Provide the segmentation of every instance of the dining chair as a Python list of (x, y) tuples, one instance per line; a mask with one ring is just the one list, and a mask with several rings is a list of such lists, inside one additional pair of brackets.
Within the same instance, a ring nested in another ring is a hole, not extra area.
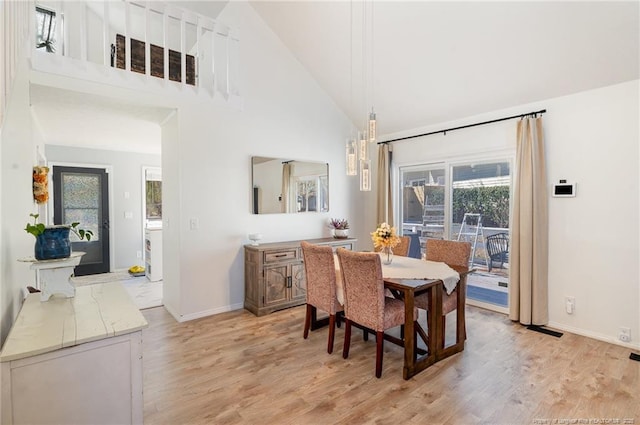
[(337, 313), (343, 311), (343, 307), (339, 302), (336, 296), (336, 272), (334, 256), (331, 246), (325, 246), (317, 245), (302, 241), (301, 244), (306, 275), (306, 284), (307, 288), (306, 297), (306, 312), (303, 337), (307, 339), (311, 323), (312, 311), (313, 307), (324, 311), (329, 314), (329, 330), (327, 351), (330, 355), (333, 350)]
[[(392, 248), (393, 255), (404, 256), (404, 257), (408, 256), (411, 240), (410, 236), (400, 236), (400, 241), (396, 246)], [(379, 251), (383, 248), (381, 247), (376, 250)]]
[[(405, 307), (403, 301), (385, 296), (384, 284), (379, 254), (368, 252), (355, 252), (340, 248), (337, 250), (344, 289), (344, 297), (345, 330), (343, 354), (343, 358), (348, 358), (350, 344), (352, 323), (372, 330), (376, 335), (376, 377), (380, 379), (382, 372), (384, 337), (384, 331), (405, 324)], [(417, 308), (414, 308), (414, 320), (417, 320)]]
[[(466, 242), (432, 239), (427, 239), (425, 247), (426, 253), (425, 259), (431, 261), (443, 262), (450, 266), (455, 266), (468, 267), (471, 249), (471, 244)], [(466, 280), (462, 278), (453, 293), (447, 294), (443, 289), (442, 312), (442, 339), (439, 346), (444, 347), (445, 337), (446, 315), (451, 312), (457, 309), (458, 303), (458, 296), (461, 291), (459, 286), (465, 284)], [(427, 294), (422, 294), (415, 297), (415, 304), (417, 308), (428, 310), (428, 298)], [(462, 326), (458, 326), (456, 332), (456, 344), (466, 340), (466, 327), (463, 319)], [(458, 319), (465, 316), (459, 314)]]

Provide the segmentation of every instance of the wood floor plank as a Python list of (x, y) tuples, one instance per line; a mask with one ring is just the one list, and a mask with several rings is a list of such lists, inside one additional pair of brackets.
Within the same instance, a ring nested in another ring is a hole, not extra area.
[[(353, 332), (349, 359), (342, 359), (343, 328), (337, 328), (334, 353), (326, 354), (327, 328), (312, 331), (306, 341), (302, 337), (305, 307), (301, 306), (259, 317), (241, 310), (179, 324), (162, 308), (143, 310), (150, 327), (144, 330), (144, 424), (332, 424), (346, 423), (407, 424), (532, 424), (537, 421), (606, 420), (640, 424), (640, 363), (628, 359), (629, 349), (567, 333), (561, 339), (531, 331), (500, 314), (473, 307), (467, 307), (467, 343), (464, 351), (432, 366), (408, 381), (402, 379), (403, 352), (401, 347), (385, 342), (382, 379), (375, 379), (375, 337), (365, 342), (359, 332)], [(452, 340), (455, 326), (448, 326), (448, 340)]]

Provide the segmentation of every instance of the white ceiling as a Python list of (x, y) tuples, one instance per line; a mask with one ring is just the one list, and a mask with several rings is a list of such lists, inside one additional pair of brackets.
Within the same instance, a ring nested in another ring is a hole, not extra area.
[(136, 104), (99, 96), (33, 84), (30, 89), (31, 106), (34, 117), (44, 136), (46, 144), (157, 154), (161, 153), (160, 139), (161, 135), (159, 124), (172, 112), (170, 109)]
[[(640, 2), (549, 2), (480, 2), (378, 1), (366, 3), (364, 20), (362, 1), (250, 1), (251, 5), (344, 112), (359, 125), (373, 105), (377, 114), (379, 134), (387, 135), (505, 108), (640, 78)], [(49, 143), (146, 152), (160, 152), (159, 124), (171, 112), (165, 109), (126, 104), (112, 100), (39, 86), (32, 86), (32, 103), (36, 118)], [(215, 19), (227, 1), (177, 1), (172, 2)]]
[[(287, 2), (251, 1), (254, 8), (319, 83), (356, 124), (363, 121), (372, 104), (377, 114), (379, 134), (389, 134), (522, 104), (609, 85), (639, 78), (639, 2), (540, 2), (474, 2), (382, 1), (366, 2), (363, 37), (363, 3), (311, 1)], [(362, 39), (366, 50), (373, 51), (373, 58), (365, 52), (364, 78), (361, 51)], [(354, 69), (353, 86), (351, 82), (351, 63)], [(362, 79), (366, 81), (364, 94), (361, 85)]]

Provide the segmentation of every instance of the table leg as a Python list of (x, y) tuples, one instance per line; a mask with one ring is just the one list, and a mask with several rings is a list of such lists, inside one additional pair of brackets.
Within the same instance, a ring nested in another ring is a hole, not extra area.
[(439, 284), (432, 288), (429, 298), (429, 345), (429, 355), (435, 355), (437, 351), (442, 349), (441, 343), (445, 339), (443, 338), (442, 317), (442, 301), (443, 297), (442, 292), (443, 285)]
[(320, 319), (317, 318), (317, 309), (315, 306), (311, 306), (311, 321), (310, 330), (313, 331), (323, 327), (329, 325), (329, 318), (328, 316)]
[(404, 360), (403, 377), (405, 380), (411, 378), (415, 373), (415, 360), (416, 362), (415, 345), (414, 313), (414, 296), (413, 291), (404, 291), (405, 315), (404, 344)]
[[(427, 355), (414, 360), (410, 367), (407, 367), (407, 351), (405, 351), (405, 367), (403, 376), (406, 380), (433, 364), (434, 364), (440, 352), (437, 345), (442, 333), (442, 329), (440, 317), (442, 313), (442, 283), (440, 282), (426, 289), (428, 300), (428, 334), (427, 343), (428, 351)], [(414, 306), (412, 301), (411, 306)]]

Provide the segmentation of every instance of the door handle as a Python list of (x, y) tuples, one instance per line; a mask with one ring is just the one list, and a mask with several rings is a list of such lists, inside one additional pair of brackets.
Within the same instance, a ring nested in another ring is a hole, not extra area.
[(288, 276), (287, 279), (287, 288), (291, 288), (292, 286), (292, 276)]

